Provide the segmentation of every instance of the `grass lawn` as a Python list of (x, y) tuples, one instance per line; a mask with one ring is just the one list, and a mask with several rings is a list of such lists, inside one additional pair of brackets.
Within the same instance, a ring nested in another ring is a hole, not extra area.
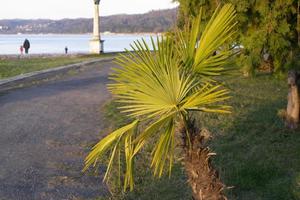
[(0, 59), (0, 79), (4, 79), (10, 77), (16, 76), (22, 74), (31, 72), (36, 71), (52, 68), (69, 64), (79, 63), (80, 62), (94, 59), (104, 57), (111, 56), (114, 54), (104, 54), (100, 55), (87, 55), (69, 56), (41, 57), (30, 57), (14, 58)]
[(262, 76), (252, 79), (238, 78), (229, 82), (233, 96), (230, 103), (233, 107), (233, 114), (226, 116), (209, 115), (205, 114), (199, 116), (202, 126), (208, 127), (215, 135), (212, 146), (218, 156), (216, 158), (215, 163), (218, 168), (223, 179), (227, 186), (235, 186), (232, 190), (228, 191), (229, 199), (254, 200), (287, 200), (300, 199), (300, 131), (290, 131), (284, 128), (283, 122), (277, 115), (278, 110), (286, 108), (287, 90), (286, 81), (279, 81), (267, 76)]
[[(233, 188), (226, 191), (228, 198), (232, 200), (300, 200), (300, 131), (290, 131), (284, 128), (283, 122), (277, 115), (278, 110), (285, 108), (286, 104), (287, 89), (286, 82), (277, 80), (269, 76), (259, 76), (252, 79), (239, 77), (226, 81), (232, 92), (232, 98), (229, 103), (233, 106), (233, 113), (229, 115), (201, 114), (196, 116), (202, 127), (206, 127), (213, 133), (214, 137), (210, 147), (218, 154), (214, 159), (214, 166), (219, 170), (221, 178), (227, 186), (232, 186)], [(149, 167), (149, 150), (145, 149), (142, 158), (136, 161), (137, 168), (136, 173), (136, 186), (134, 191), (130, 193), (119, 193), (114, 182), (111, 186), (113, 194), (113, 199), (135, 199), (152, 200), (156, 199), (171, 200), (184, 200), (191, 199), (189, 189), (186, 185), (186, 180), (183, 170), (178, 162), (175, 167), (171, 179), (164, 177), (159, 180), (152, 178)], [(126, 118), (122, 117), (115, 108), (115, 103), (110, 103), (105, 108), (107, 122), (115, 122), (115, 126), (121, 124)], [(107, 197), (99, 198), (100, 199), (112, 199)]]

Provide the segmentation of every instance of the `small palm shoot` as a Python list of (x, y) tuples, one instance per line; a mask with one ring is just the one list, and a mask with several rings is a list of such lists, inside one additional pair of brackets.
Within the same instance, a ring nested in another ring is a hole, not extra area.
[[(134, 189), (134, 159), (145, 145), (153, 138), (157, 138), (152, 150), (152, 161), (150, 165), (153, 170), (155, 176), (161, 177), (166, 169), (171, 173), (174, 160), (174, 152), (177, 142), (177, 135), (182, 133), (178, 129), (183, 123), (185, 143), (188, 144), (188, 149), (192, 149), (193, 141), (189, 128), (192, 112), (230, 113), (230, 106), (224, 105), (224, 101), (230, 98), (228, 90), (207, 77), (219, 76), (225, 70), (222, 66), (233, 53), (232, 50), (220, 50), (223, 45), (234, 37), (235, 19), (236, 15), (232, 5), (228, 4), (218, 9), (206, 26), (201, 26), (201, 13), (198, 18), (193, 20), (192, 25), (188, 31), (176, 31), (175, 35), (152, 39), (152, 51), (144, 40), (135, 42), (131, 47), (133, 51), (122, 55), (116, 60), (120, 68), (115, 68), (110, 78), (115, 82), (107, 86), (117, 101), (121, 103), (120, 109), (132, 119), (131, 123), (109, 134), (95, 145), (85, 161), (85, 170), (91, 166), (95, 166), (104, 155), (110, 152), (110, 157), (104, 179), (106, 181), (114, 163), (119, 162), (123, 152), (125, 160), (125, 169), (120, 171), (124, 179), (124, 191), (127, 188)], [(220, 53), (214, 54), (215, 50)]]

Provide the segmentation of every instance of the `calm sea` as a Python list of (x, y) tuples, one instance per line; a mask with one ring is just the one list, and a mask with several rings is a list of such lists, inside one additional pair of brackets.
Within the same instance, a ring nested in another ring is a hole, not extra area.
[[(86, 34), (82, 35), (58, 35), (54, 34), (38, 35), (27, 35), (24, 34), (20, 35), (0, 35), (0, 55), (7, 54), (19, 54), (19, 49), (23, 42), (27, 38), (31, 44), (30, 53), (34, 54), (63, 53), (66, 45), (71, 53), (89, 53), (89, 40), (91, 39), (91, 35)], [(106, 35), (101, 35), (102, 39), (105, 40), (104, 45), (104, 52), (115, 52), (124, 51), (125, 48), (130, 48), (130, 44), (134, 41), (138, 39), (144, 38), (150, 44), (150, 34), (110, 34)]]

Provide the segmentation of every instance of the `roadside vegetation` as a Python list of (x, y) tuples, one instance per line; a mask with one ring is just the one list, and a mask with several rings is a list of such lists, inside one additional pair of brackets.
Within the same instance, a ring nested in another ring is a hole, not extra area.
[[(234, 77), (226, 81), (232, 95), (231, 104), (233, 111), (231, 115), (224, 115), (201, 114), (196, 116), (201, 119), (201, 126), (208, 129), (212, 133), (213, 139), (209, 144), (216, 154), (214, 159), (214, 163), (220, 174), (221, 179), (231, 189), (226, 189), (227, 197), (231, 200), (264, 200), (268, 199), (277, 200), (300, 200), (300, 142), (299, 131), (292, 131), (285, 128), (283, 121), (277, 114), (279, 109), (284, 109), (286, 105), (287, 86), (285, 81), (275, 79), (269, 75), (259, 75), (253, 79), (246, 78)], [(124, 193), (118, 186), (117, 178), (108, 182), (113, 195), (109, 197), (104, 197), (101, 199), (121, 199), (132, 200), (136, 199), (151, 200), (155, 199), (174, 200), (182, 200), (191, 199), (191, 191), (186, 185), (187, 178), (184, 173), (184, 170), (176, 160), (171, 178), (164, 176), (158, 180), (153, 179), (151, 170), (148, 166), (151, 161), (150, 156), (151, 150), (146, 148), (142, 155), (144, 156), (137, 161), (135, 174), (137, 183), (133, 192)], [(127, 118), (115, 107), (119, 105), (113, 101), (107, 104), (104, 108), (105, 118), (105, 123), (111, 125), (111, 130), (127, 123)]]
[(80, 62), (87, 61), (95, 59), (109, 56), (113, 56), (115, 54), (108, 53), (110, 54), (92, 55), (79, 55), (57, 56), (40, 56), (36, 57), (36, 56), (31, 57), (31, 56), (25, 57), (27, 56), (21, 57), (6, 57), (0, 58), (0, 79), (3, 79), (23, 74), (36, 71), (48, 69), (58, 67), (65, 65), (78, 63)]

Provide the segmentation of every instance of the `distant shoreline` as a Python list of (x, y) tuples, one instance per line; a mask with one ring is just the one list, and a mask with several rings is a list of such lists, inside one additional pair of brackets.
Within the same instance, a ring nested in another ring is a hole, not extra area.
[[(105, 33), (109, 32), (112, 34), (121, 34), (126, 35), (132, 34), (136, 35), (141, 34), (155, 34), (159, 33), (166, 32), (176, 25), (177, 14), (177, 10), (176, 8), (170, 9), (154, 11), (148, 12), (144, 14), (132, 15), (117, 15), (105, 17), (100, 17), (100, 31)], [(5, 20), (0, 18), (0, 34), (16, 34), (20, 33), (25, 34), (90, 34), (93, 30), (93, 18), (66, 19), (57, 20), (45, 19), (9, 19)]]

